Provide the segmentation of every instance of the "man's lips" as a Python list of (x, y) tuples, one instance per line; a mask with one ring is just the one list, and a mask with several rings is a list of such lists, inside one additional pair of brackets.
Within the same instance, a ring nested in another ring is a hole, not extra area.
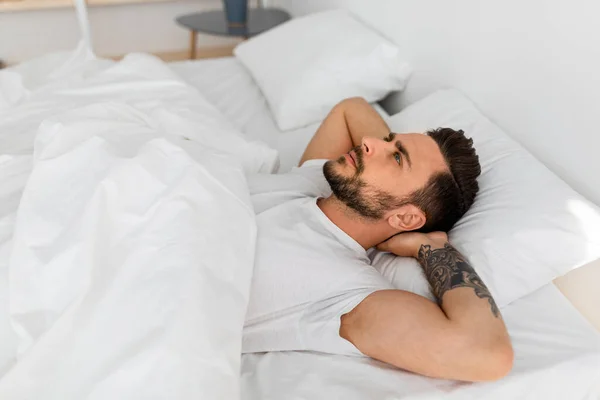
[(356, 167), (356, 163), (354, 158), (353, 157), (351, 153), (353, 152), (348, 152), (350, 153), (345, 154), (346, 159), (355, 167)]

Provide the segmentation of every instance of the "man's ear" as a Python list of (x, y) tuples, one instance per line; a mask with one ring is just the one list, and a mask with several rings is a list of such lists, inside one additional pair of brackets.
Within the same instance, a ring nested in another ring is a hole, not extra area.
[(402, 232), (418, 230), (425, 225), (426, 217), (423, 211), (419, 208), (412, 204), (406, 204), (395, 210), (393, 214), (388, 217), (388, 222), (391, 227), (398, 231), (404, 231)]

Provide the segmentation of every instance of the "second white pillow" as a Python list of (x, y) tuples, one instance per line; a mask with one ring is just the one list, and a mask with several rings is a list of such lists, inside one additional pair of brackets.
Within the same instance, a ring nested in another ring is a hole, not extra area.
[(335, 104), (347, 97), (360, 96), (371, 102), (382, 99), (389, 92), (403, 89), (410, 75), (410, 68), (399, 48), (343, 10), (333, 10), (298, 18), (242, 43), (235, 48), (234, 54), (248, 69), (266, 97), (273, 115), (281, 130), (290, 130), (322, 120)]

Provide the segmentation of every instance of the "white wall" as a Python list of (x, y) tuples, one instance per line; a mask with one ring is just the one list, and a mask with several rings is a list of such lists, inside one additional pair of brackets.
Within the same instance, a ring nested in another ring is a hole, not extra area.
[(589, 0), (504, 0), (500, 1), (458, 0), (273, 0), (296, 16), (329, 8), (345, 8), (398, 44), (403, 48), (416, 71), (403, 95), (396, 99), (395, 107), (410, 103), (441, 87), (457, 87), (470, 97), (484, 112), (573, 187), (600, 205), (600, 46), (600, 2)]
[[(153, 52), (169, 52), (189, 49), (189, 31), (177, 25), (174, 20), (176, 16), (188, 13), (211, 9), (222, 9), (221, 0), (182, 0), (174, 2), (109, 6), (98, 6), (89, 8), (89, 14), (96, 53), (102, 55), (119, 55), (134, 51)], [(53, 51), (72, 49), (77, 42), (80, 34), (73, 8), (0, 13), (0, 59), (13, 63), (21, 61)], [(199, 34), (198, 39), (198, 46), (216, 46), (237, 43), (236, 39), (225, 38)]]

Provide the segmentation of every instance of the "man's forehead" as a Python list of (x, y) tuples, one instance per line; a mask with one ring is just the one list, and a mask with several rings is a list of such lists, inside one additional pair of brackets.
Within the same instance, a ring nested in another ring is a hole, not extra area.
[(433, 139), (427, 135), (419, 133), (399, 133), (394, 136), (393, 141), (399, 141), (409, 150), (419, 151), (430, 152), (434, 150), (439, 153), (439, 148)]
[(437, 143), (429, 136), (421, 133), (404, 133), (395, 135), (394, 140), (399, 140), (410, 155), (412, 161), (421, 163), (431, 167), (437, 170), (447, 170), (447, 165)]

